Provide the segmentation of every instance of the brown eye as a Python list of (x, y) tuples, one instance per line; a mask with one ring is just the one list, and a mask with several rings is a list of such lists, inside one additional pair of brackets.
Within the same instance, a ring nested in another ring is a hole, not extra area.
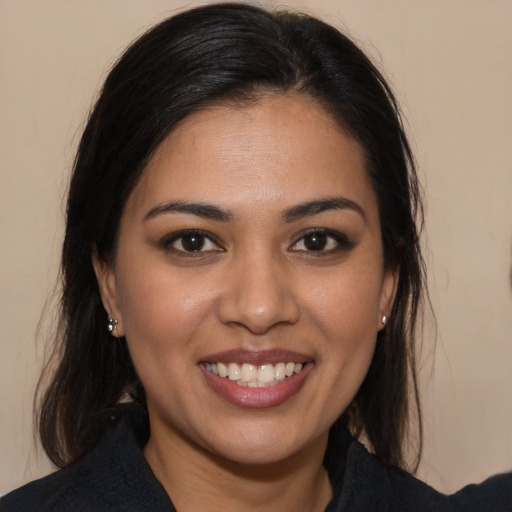
[(196, 252), (202, 250), (205, 244), (205, 239), (204, 235), (198, 234), (191, 234), (185, 235), (181, 238), (181, 245), (183, 249), (188, 252)]
[(162, 244), (165, 249), (184, 256), (189, 255), (199, 256), (203, 254), (215, 252), (224, 250), (214, 241), (212, 236), (205, 232), (194, 230), (185, 230), (173, 234), (162, 241)]
[(316, 228), (310, 230), (302, 235), (292, 246), (291, 249), (293, 251), (309, 253), (320, 253), (327, 254), (339, 251), (345, 251), (353, 249), (356, 245), (354, 241), (350, 240), (345, 234), (328, 229), (320, 228)]
[(304, 237), (304, 245), (307, 250), (312, 251), (320, 251), (325, 249), (328, 241), (328, 237), (325, 233), (321, 233), (317, 232), (318, 233), (313, 233)]

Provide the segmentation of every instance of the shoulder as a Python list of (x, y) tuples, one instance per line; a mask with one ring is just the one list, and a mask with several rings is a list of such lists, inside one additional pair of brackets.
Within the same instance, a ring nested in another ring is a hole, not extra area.
[(469, 485), (449, 497), (457, 507), (455, 510), (486, 512), (503, 511), (512, 511), (512, 472), (493, 476), (489, 478), (482, 483), (475, 485)]
[(468, 486), (453, 495), (444, 495), (408, 473), (399, 469), (386, 466), (375, 456), (371, 454), (358, 442), (354, 441), (349, 448), (343, 486), (343, 497), (344, 505), (337, 510), (369, 511), (373, 510), (393, 512), (413, 511), (418, 512), (434, 511), (439, 512), (503, 512), (512, 510), (512, 473), (493, 477), (481, 484)]
[[(48, 476), (25, 485), (8, 494), (0, 500), (0, 512), (32, 511), (45, 512), (65, 510), (81, 510), (85, 511), (94, 510), (94, 505), (91, 501), (91, 488), (95, 484), (90, 480), (95, 478), (96, 472), (83, 460), (67, 468), (56, 472)], [(78, 503), (83, 508), (77, 508)]]
[[(8, 494), (0, 500), (0, 512), (62, 512), (66, 511), (89, 512), (109, 512), (130, 510), (135, 511), (169, 511), (173, 509), (169, 499), (163, 488), (154, 476), (143, 455), (139, 439), (140, 435), (135, 426), (133, 414), (123, 414), (110, 426), (94, 449), (77, 462), (48, 476), (30, 483)], [(135, 424), (141, 419), (137, 418)]]

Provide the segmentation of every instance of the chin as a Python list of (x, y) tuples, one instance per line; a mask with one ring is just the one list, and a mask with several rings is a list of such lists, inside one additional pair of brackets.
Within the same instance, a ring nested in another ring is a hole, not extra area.
[(327, 431), (319, 436), (307, 436), (303, 429), (294, 436), (293, 429), (266, 425), (266, 428), (256, 424), (250, 431), (245, 431), (243, 436), (238, 436), (224, 432), (223, 434), (222, 443), (216, 442), (209, 445), (209, 451), (234, 464), (248, 466), (274, 465), (288, 461), (305, 453), (311, 445), (321, 442), (327, 442)]
[(237, 446), (218, 451), (217, 455), (229, 463), (239, 466), (251, 467), (277, 465), (289, 460), (298, 454), (302, 450), (291, 447), (288, 449), (281, 447), (277, 450), (267, 446), (243, 447)]

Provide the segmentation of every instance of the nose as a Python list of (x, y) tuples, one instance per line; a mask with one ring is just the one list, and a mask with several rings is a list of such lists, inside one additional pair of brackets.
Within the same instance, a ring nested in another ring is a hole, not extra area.
[(286, 265), (274, 261), (270, 258), (259, 257), (249, 257), (233, 263), (227, 272), (226, 283), (218, 305), (218, 314), (221, 322), (228, 325), (241, 326), (255, 334), (265, 334), (273, 327), (277, 325), (294, 324), (300, 319), (300, 307), (294, 292), (293, 280), (290, 269), (286, 269)]

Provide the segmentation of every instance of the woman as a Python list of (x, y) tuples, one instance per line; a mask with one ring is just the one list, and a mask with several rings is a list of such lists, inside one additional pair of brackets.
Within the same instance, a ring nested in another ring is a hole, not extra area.
[[(414, 333), (425, 281), (416, 224), (421, 225), (421, 206), (413, 161), (392, 93), (377, 70), (353, 43), (334, 29), (311, 17), (266, 11), (248, 5), (224, 4), (194, 9), (163, 22), (133, 43), (110, 73), (81, 139), (70, 187), (62, 262), (63, 291), (61, 325), (54, 360), (59, 363), (42, 397), (39, 426), (43, 446), (52, 460), (63, 470), (9, 494), (1, 502), (5, 510), (282, 510), (506, 510), (510, 505), (510, 477), (501, 476), (446, 498), (408, 475), (404, 451), (410, 416), (419, 413), (414, 362)], [(364, 439), (371, 455), (354, 438)]]

